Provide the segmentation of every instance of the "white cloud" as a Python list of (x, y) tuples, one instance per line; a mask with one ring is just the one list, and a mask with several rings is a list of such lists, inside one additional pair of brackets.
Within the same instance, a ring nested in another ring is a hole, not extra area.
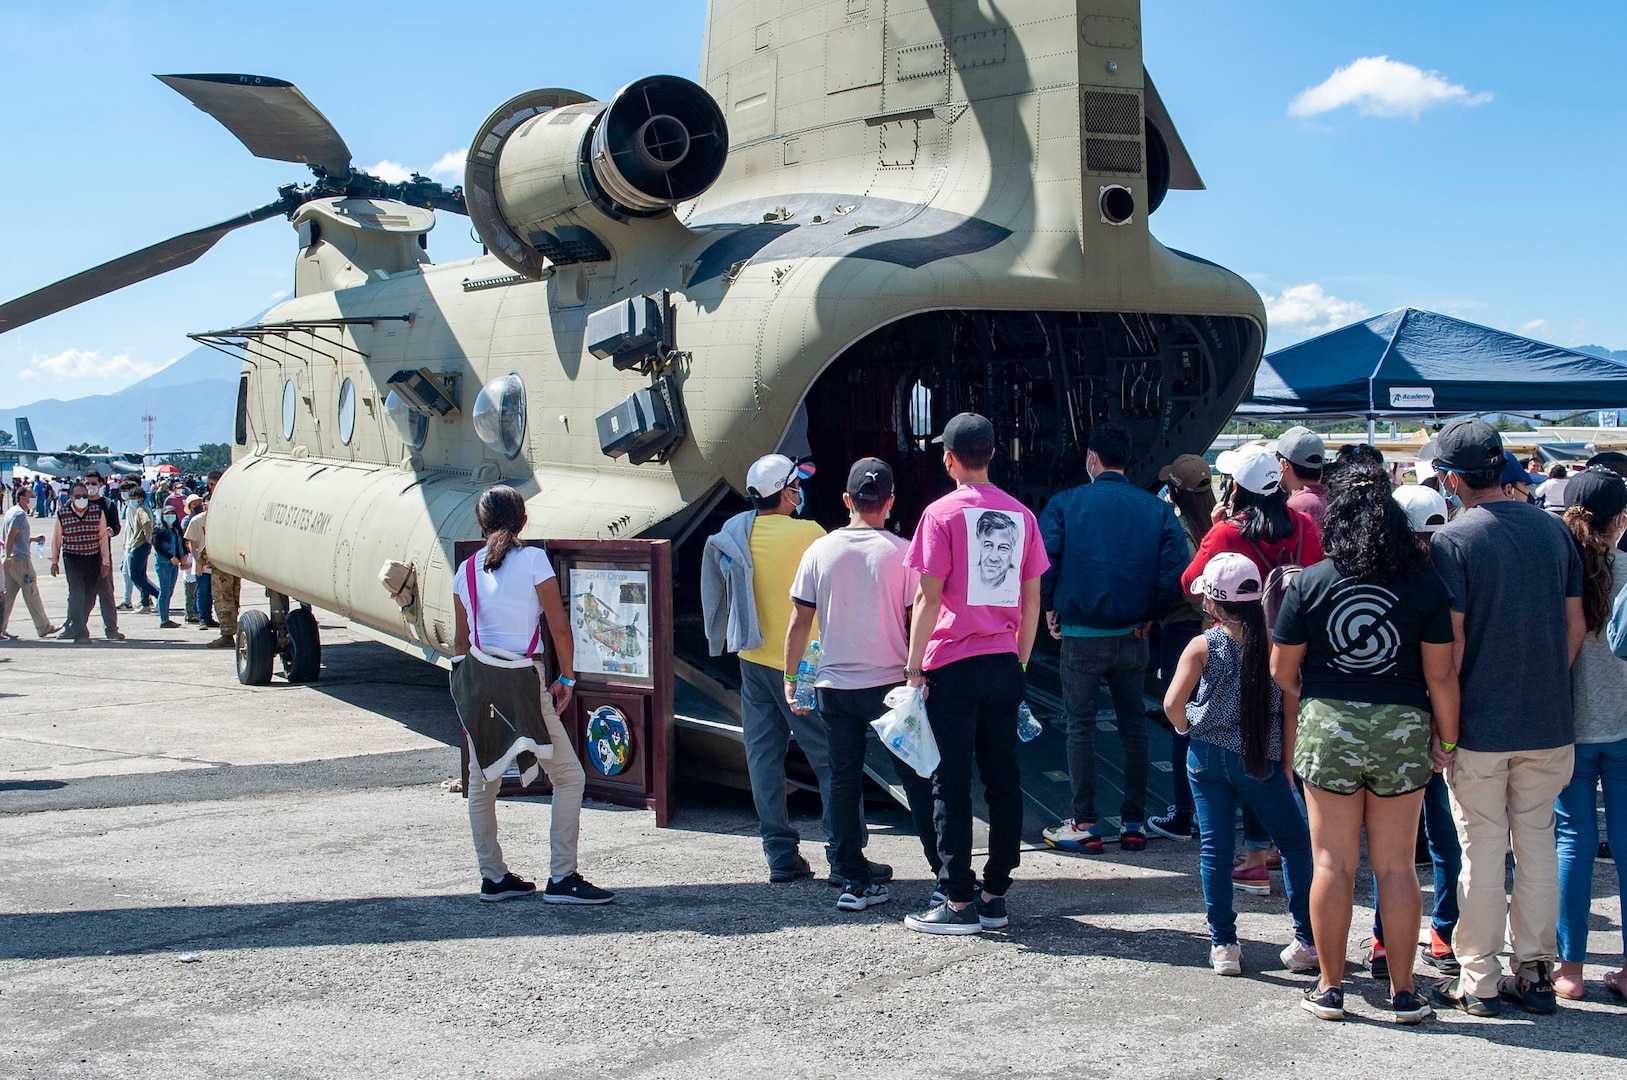
[(1410, 117), (1415, 120), (1425, 108), (1447, 104), (1477, 106), (1493, 99), (1489, 92), (1472, 93), (1462, 85), (1449, 82), (1436, 71), (1425, 71), (1412, 65), (1377, 56), (1360, 58), (1337, 70), (1325, 82), (1300, 92), (1289, 105), (1288, 112), (1291, 116), (1310, 117), (1353, 105), (1361, 114), (1384, 117)]
[(367, 167), (364, 171), (369, 173), (388, 183), (401, 183), (410, 179), (411, 170), (402, 164), (385, 159)]
[(1262, 295), (1271, 330), (1297, 336), (1302, 336), (1326, 332), (1356, 321), (1367, 313), (1360, 302), (1341, 299), (1327, 294), (1320, 284), (1309, 283), (1284, 288), (1278, 295)]
[(134, 360), (128, 353), (120, 353), (104, 360), (99, 350), (68, 349), (50, 356), (33, 355), (19, 377), (25, 380), (97, 380), (126, 381), (151, 375), (166, 366), (168, 362), (154, 363)]
[(465, 172), (465, 166), (468, 153), (468, 146), (460, 149), (446, 153), (429, 168), (428, 175), (444, 183), (456, 185), (462, 182)]
[[(468, 148), (464, 147), (444, 154), (422, 173), (444, 184), (454, 185), (462, 183)], [(363, 170), (388, 183), (400, 183), (409, 180), (415, 170), (411, 167), (385, 158)]]
[(287, 298), (292, 294), (288, 289), (281, 289), (271, 294), (267, 302), (275, 304)]
[(1531, 335), (1545, 332), (1549, 330), (1550, 325), (1546, 319), (1538, 318), (1522, 324), (1519, 328), (1519, 333), (1523, 335)]

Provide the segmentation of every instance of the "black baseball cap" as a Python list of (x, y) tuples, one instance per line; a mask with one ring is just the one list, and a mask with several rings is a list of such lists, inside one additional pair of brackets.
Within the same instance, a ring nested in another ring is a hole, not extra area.
[(1500, 475), (1504, 468), (1504, 449), (1500, 435), (1488, 424), (1478, 419), (1464, 418), (1450, 422), (1435, 438), (1438, 452), (1432, 463), (1436, 467), (1460, 473), (1494, 473)]
[(1596, 454), (1587, 460), (1586, 466), (1590, 468), (1596, 466), (1604, 467), (1624, 476), (1627, 476), (1627, 455), (1620, 451), (1612, 450), (1607, 450)]
[(1593, 466), (1575, 473), (1567, 481), (1565, 492), (1566, 507), (1582, 506), (1597, 518), (1608, 521), (1627, 508), (1627, 480), (1607, 467)]
[(958, 455), (966, 455), (990, 452), (994, 446), (994, 427), (987, 418), (975, 413), (966, 412), (956, 415), (946, 425), (942, 434), (931, 441), (943, 445), (950, 451)]
[(885, 462), (873, 456), (856, 461), (850, 469), (846, 490), (848, 495), (856, 501), (872, 504), (883, 504), (893, 495), (895, 482), (892, 468)]

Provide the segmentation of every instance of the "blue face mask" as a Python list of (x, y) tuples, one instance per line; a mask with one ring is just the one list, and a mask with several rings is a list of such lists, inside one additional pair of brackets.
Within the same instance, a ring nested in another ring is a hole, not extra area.
[(800, 513), (804, 507), (805, 503), (805, 494), (799, 487), (796, 491), (796, 504), (793, 511), (793, 516)]

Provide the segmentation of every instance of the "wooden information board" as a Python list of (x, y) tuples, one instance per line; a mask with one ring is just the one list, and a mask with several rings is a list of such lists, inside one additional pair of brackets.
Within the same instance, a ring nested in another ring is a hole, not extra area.
[[(574, 644), (575, 690), (561, 720), (586, 775), (585, 797), (614, 804), (652, 809), (659, 828), (668, 825), (675, 809), (675, 773), (671, 545), (666, 540), (545, 540), (525, 543), (544, 548), (558, 577)], [(546, 774), (529, 787), (521, 788), (517, 776), (504, 777), (501, 796), (547, 794)], [(542, 625), (549, 681), (557, 674), (557, 651), (545, 619)], [(479, 541), (457, 543), (455, 556), (459, 565), (482, 547)], [(467, 791), (468, 753), (463, 747), (465, 787)]]

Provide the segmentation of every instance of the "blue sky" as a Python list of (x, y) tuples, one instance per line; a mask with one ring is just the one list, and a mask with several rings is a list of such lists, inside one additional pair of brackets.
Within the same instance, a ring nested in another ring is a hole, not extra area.
[[(1146, 0), (1143, 32), (1146, 61), (1210, 190), (1173, 193), (1152, 222), (1159, 239), (1240, 271), (1267, 297), (1273, 347), (1403, 304), (1426, 307), (1555, 342), (1627, 348), (1617, 256), (1627, 238), (1620, 208), (1627, 107), (1616, 65), (1627, 13), (1604, 2), (1533, 6), (1509, 1), (1346, 4)], [(305, 179), (301, 166), (256, 160), (215, 122), (151, 77), (152, 73), (226, 71), (275, 75), (296, 82), (344, 134), (360, 165), (429, 168), (463, 147), (487, 113), (515, 93), (540, 86), (567, 86), (601, 97), (645, 73), (696, 74), (705, 12), (704, 0), (586, 4), (490, 2), (464, 9), (407, 0), (387, 8), (278, 10), (261, 5), (76, 3), (0, 7), (0, 140), (10, 180), (0, 219), (0, 296), (8, 299), (133, 249), (271, 201), (278, 184)], [(291, 288), (294, 236), (280, 219), (234, 233), (195, 265), (0, 336), (0, 406), (119, 389), (189, 350), (185, 332), (233, 326)], [(437, 261), (477, 254), (464, 219), (443, 215), (429, 243)]]

